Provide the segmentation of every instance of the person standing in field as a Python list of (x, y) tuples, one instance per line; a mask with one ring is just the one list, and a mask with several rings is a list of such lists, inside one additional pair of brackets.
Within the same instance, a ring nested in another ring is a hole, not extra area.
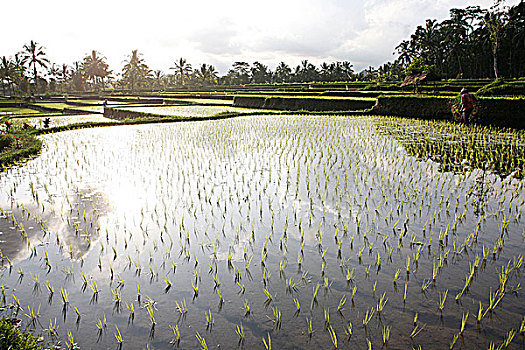
[(461, 121), (465, 123), (468, 122), (474, 108), (474, 104), (477, 100), (476, 97), (468, 92), (467, 88), (463, 88), (461, 91), (461, 113), (462, 111), (461, 117), (462, 115)]

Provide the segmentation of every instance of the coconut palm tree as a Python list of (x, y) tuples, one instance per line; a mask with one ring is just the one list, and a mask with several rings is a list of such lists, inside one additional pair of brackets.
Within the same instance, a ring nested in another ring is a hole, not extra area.
[(184, 84), (185, 77), (191, 75), (192, 71), (192, 67), (191, 64), (187, 63), (187, 60), (181, 57), (179, 60), (174, 62), (174, 67), (169, 68), (175, 70), (175, 74), (179, 76), (179, 81), (181, 86), (185, 85)]
[(277, 67), (276, 66), (274, 77), (275, 75), (275, 80), (278, 82), (289, 82), (290, 80), (291, 75), (292, 71), (290, 67), (284, 62), (280, 62)]
[(56, 89), (56, 85), (57, 79), (60, 74), (60, 71), (58, 66), (54, 63), (48, 68), (48, 70), (47, 74), (50, 80), (50, 90), (53, 91)]
[(163, 72), (161, 70), (157, 70), (153, 72), (153, 78), (155, 82), (155, 86), (158, 88), (161, 88), (163, 84), (165, 76)]
[(122, 71), (123, 82), (129, 84), (132, 91), (134, 90), (136, 85), (143, 85), (151, 75), (151, 71), (145, 61), (141, 56), (143, 56), (137, 50), (133, 50), (132, 52), (124, 62), (125, 64)]
[(97, 91), (98, 89), (99, 80), (101, 82), (104, 89), (104, 78), (108, 77), (111, 73), (108, 65), (105, 60), (105, 57), (100, 55), (100, 53), (93, 49), (91, 55), (86, 56), (83, 61), (82, 68), (85, 74), (88, 78), (92, 80), (93, 85)]
[(59, 77), (60, 84), (63, 91), (64, 91), (67, 83), (69, 79), (71, 74), (71, 70), (69, 66), (66, 64), (62, 64), (60, 68)]
[(195, 70), (195, 74), (198, 80), (204, 85), (212, 84), (216, 82), (218, 75), (217, 71), (213, 65), (203, 64), (202, 64), (199, 69)]
[(6, 84), (8, 86), (7, 87), (11, 87), (14, 79), (15, 68), (13, 62), (5, 56), (4, 55), (0, 61), (0, 80), (2, 84), (2, 91), (5, 96), (6, 92)]
[(47, 68), (50, 62), (45, 53), (44, 48), (32, 39), (30, 43), (23, 46), (22, 56), (22, 63), (27, 64), (30, 69), (32, 67), (35, 86), (35, 92), (38, 93), (38, 84), (37, 67)]

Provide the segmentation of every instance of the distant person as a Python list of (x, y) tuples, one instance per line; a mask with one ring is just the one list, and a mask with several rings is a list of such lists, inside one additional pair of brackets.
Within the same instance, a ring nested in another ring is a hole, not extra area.
[(103, 102), (103, 107), (106, 108), (108, 101), (106, 98)]
[(10, 129), (11, 125), (9, 121), (6, 120), (4, 123), (5, 125), (6, 133), (8, 133)]
[(474, 108), (474, 104), (477, 100), (475, 96), (469, 93), (467, 88), (463, 88), (461, 91), (461, 121), (466, 123), (467, 122), (468, 122)]

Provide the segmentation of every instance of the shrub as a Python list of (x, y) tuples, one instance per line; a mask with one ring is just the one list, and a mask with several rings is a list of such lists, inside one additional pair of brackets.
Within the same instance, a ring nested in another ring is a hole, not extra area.
[(13, 135), (9, 134), (3, 134), (5, 135), (0, 135), (0, 152), (9, 147), (15, 142), (15, 138)]
[(19, 330), (16, 326), (12, 319), (0, 318), (0, 350), (8, 350), (12, 349), (23, 350), (33, 350), (44, 349), (44, 344), (38, 339), (28, 332), (24, 332)]

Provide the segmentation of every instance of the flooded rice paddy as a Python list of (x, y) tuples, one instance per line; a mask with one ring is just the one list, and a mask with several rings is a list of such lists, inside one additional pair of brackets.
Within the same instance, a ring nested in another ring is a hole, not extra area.
[(114, 123), (116, 120), (109, 119), (100, 114), (86, 114), (84, 115), (75, 115), (53, 116), (38, 117), (28, 118), (18, 118), (13, 120), (19, 123), (23, 123), (26, 122), (33, 127), (38, 128), (43, 128), (44, 123), (44, 119), (49, 118), (50, 120), (49, 126), (54, 127), (74, 124), (78, 123), (82, 123), (95, 122), (102, 123), (109, 122)]
[(223, 106), (188, 106), (183, 105), (179, 106), (161, 106), (155, 107), (151, 106), (123, 107), (119, 107), (119, 109), (140, 112), (157, 114), (158, 115), (178, 116), (189, 117), (195, 116), (204, 117), (209, 117), (221, 113), (231, 113), (229, 112), (246, 113), (258, 112), (260, 113), (271, 112), (270, 110), (252, 109)]
[[(522, 350), (525, 308), (522, 291), (525, 229), (522, 219), (525, 197), (522, 173), (524, 134), (433, 123), (376, 117), (258, 116), (223, 120), (155, 125), (123, 126), (71, 131), (43, 136), (44, 146), (41, 156), (0, 174), (0, 230), (2, 305), (10, 305), (27, 327), (51, 340), (59, 336), (64, 344), (76, 343), (83, 349), (162, 349), (179, 348), (313, 349), (320, 348), (457, 349), (488, 348), (491, 343)], [(481, 159), (498, 159), (494, 164)]]

